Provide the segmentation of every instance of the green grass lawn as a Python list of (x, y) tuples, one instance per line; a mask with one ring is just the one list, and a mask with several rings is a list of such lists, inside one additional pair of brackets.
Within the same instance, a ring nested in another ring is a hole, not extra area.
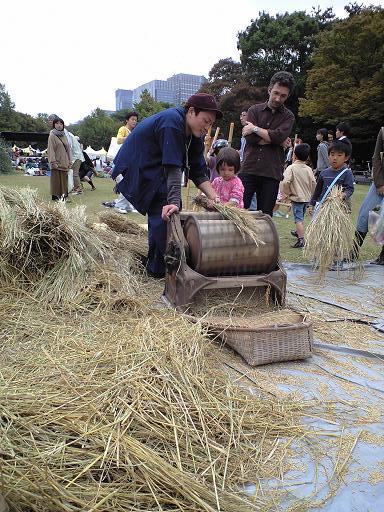
[[(94, 181), (96, 187), (96, 191), (91, 191), (90, 187), (84, 182), (84, 194), (77, 196), (71, 196), (71, 203), (67, 206), (72, 207), (74, 205), (86, 205), (88, 217), (92, 220), (97, 220), (97, 213), (104, 210), (101, 202), (111, 200), (117, 197), (112, 190), (114, 184), (112, 180), (107, 178), (95, 178)], [(294, 229), (294, 223), (292, 214), (287, 218), (274, 217), (280, 239), (280, 249), (281, 255), (284, 260), (296, 262), (304, 261), (302, 255), (302, 250), (290, 248), (290, 245), (294, 243), (295, 239), (290, 235), (290, 230)], [(25, 176), (21, 174), (5, 175), (0, 173), (0, 185), (18, 188), (25, 187), (37, 188), (43, 200), (50, 200), (49, 187), (49, 177)], [(352, 201), (353, 205), (352, 216), (355, 223), (357, 216), (360, 205), (368, 190), (368, 185), (356, 185)], [(380, 251), (378, 246), (374, 243), (368, 235), (364, 243), (361, 254), (363, 259), (372, 259), (376, 258)], [(131, 218), (139, 223), (145, 223), (146, 219), (139, 214), (129, 214)], [(190, 194), (191, 199), (195, 194), (196, 190), (191, 187)], [(286, 214), (286, 208), (281, 207), (280, 211)], [(184, 199), (186, 194), (186, 188), (182, 188)], [(306, 216), (306, 224), (310, 223), (310, 217)]]

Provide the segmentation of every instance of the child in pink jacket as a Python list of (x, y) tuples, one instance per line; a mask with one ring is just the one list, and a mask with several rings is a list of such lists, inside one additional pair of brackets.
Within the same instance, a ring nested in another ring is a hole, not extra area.
[(212, 185), (216, 191), (221, 203), (232, 205), (242, 208), (244, 207), (243, 199), (244, 187), (241, 180), (236, 175), (240, 169), (240, 157), (238, 151), (230, 147), (227, 147), (220, 150), (217, 157), (216, 169), (220, 176), (213, 180)]

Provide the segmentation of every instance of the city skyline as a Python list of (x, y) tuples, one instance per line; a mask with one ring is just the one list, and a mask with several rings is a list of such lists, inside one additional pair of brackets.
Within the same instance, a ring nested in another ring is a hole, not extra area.
[(188, 73), (178, 73), (169, 77), (165, 80), (154, 79), (146, 83), (140, 85), (133, 89), (117, 89), (115, 92), (115, 110), (130, 109), (134, 108), (134, 105), (140, 102), (140, 98), (143, 91), (147, 90), (156, 101), (168, 103), (174, 105), (180, 105), (186, 101), (190, 96), (198, 91), (203, 83), (207, 82), (207, 78), (202, 75), (196, 75)]

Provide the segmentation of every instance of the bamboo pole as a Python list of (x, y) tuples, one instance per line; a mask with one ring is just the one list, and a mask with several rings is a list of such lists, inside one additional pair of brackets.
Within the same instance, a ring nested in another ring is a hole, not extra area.
[(230, 125), (228, 139), (228, 146), (231, 147), (233, 136), (234, 126), (234, 122), (231, 122)]
[(204, 140), (204, 156), (206, 156), (211, 146), (212, 138), (211, 133), (212, 127), (210, 126)]
[(220, 127), (217, 127), (213, 138), (212, 143), (210, 147), (208, 152), (211, 151), (212, 148), (214, 144), (218, 138), (219, 133), (220, 131)]
[(186, 197), (187, 210), (189, 208), (190, 198), (190, 181), (191, 181), (188, 176), (187, 186)]
[[(204, 154), (205, 160), (208, 166), (208, 154), (211, 150), (218, 137), (220, 131), (220, 127), (216, 127), (215, 133), (213, 139), (211, 137), (211, 127), (210, 127), (204, 142), (205, 147), (204, 150)], [(189, 181), (188, 179), (187, 188), (187, 196), (186, 200), (187, 204), (187, 207), (189, 207), (190, 195)], [(199, 208), (195, 203), (192, 207), (193, 211), (197, 211)], [(198, 196), (201, 195), (201, 191), (199, 190), (197, 194)], [(209, 137), (210, 140), (208, 140), (208, 135)]]

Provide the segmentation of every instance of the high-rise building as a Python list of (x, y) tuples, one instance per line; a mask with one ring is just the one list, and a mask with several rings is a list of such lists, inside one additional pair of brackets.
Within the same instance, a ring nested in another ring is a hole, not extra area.
[(179, 105), (183, 104), (189, 97), (197, 92), (200, 88), (208, 80), (203, 76), (189, 74), (179, 73), (167, 79), (167, 83), (170, 84), (171, 88), (174, 92), (174, 104)]
[(142, 92), (146, 89), (155, 100), (164, 102), (177, 106), (183, 104), (192, 94), (196, 93), (207, 80), (204, 76), (180, 73), (168, 78), (165, 80), (153, 80), (139, 86), (132, 91), (128, 90), (118, 89), (115, 94), (116, 96), (116, 110), (120, 110), (126, 108), (133, 108), (133, 105), (139, 103)]
[(125, 109), (132, 109), (133, 107), (133, 91), (131, 90), (117, 89), (115, 92), (116, 107), (116, 111), (122, 110)]
[(175, 104), (174, 97), (174, 92), (171, 87), (171, 86), (167, 81), (159, 80), (153, 80), (145, 84), (139, 86), (133, 90), (133, 103), (136, 104), (140, 102), (140, 98), (143, 91), (147, 90), (153, 98), (157, 101), (167, 102), (171, 104)]

